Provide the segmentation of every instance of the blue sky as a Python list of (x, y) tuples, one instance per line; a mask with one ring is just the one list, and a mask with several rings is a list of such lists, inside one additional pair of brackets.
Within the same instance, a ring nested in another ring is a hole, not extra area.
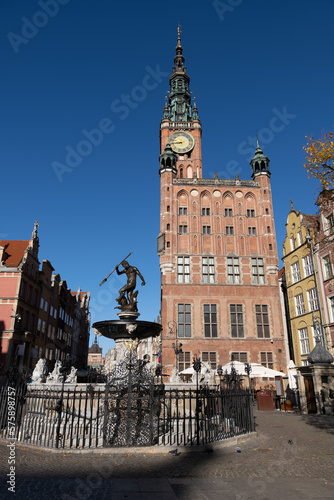
[[(279, 256), (281, 257), (290, 197), (296, 208), (309, 214), (316, 211), (314, 204), (319, 188), (317, 182), (308, 179), (303, 167), (305, 135), (321, 136), (321, 132), (333, 129), (334, 104), (332, 99), (334, 75), (332, 31), (334, 4), (331, 0), (310, 1), (242, 0), (211, 1), (127, 2), (63, 0), (2, 0), (1, 5), (1, 145), (0, 150), (2, 201), (0, 239), (29, 239), (35, 220), (39, 220), (40, 260), (48, 259), (70, 288), (92, 291), (92, 321), (116, 318), (114, 298), (125, 280), (113, 275), (102, 288), (98, 283), (131, 251), (130, 262), (139, 268), (148, 285), (140, 287), (139, 306), (142, 320), (155, 320), (160, 311), (160, 273), (155, 240), (159, 232), (159, 127), (175, 51), (178, 23), (182, 24), (182, 41), (191, 88), (196, 98), (203, 129), (203, 177), (212, 177), (215, 171), (221, 177), (250, 179), (249, 159), (253, 151), (256, 129), (263, 150), (270, 159), (273, 198)], [(105, 353), (111, 341), (99, 339)]]

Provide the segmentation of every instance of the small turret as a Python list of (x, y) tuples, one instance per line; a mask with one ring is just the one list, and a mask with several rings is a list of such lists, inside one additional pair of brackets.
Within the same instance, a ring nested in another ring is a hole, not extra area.
[(169, 142), (167, 142), (164, 152), (159, 156), (160, 168), (160, 174), (164, 169), (172, 170), (175, 175), (177, 172), (176, 166), (177, 156), (173, 151)]
[(271, 174), (269, 168), (269, 162), (270, 162), (269, 158), (264, 155), (259, 145), (259, 141), (257, 139), (257, 147), (253, 158), (251, 159), (250, 164), (252, 168), (252, 179), (255, 179), (256, 176), (266, 174), (269, 178)]

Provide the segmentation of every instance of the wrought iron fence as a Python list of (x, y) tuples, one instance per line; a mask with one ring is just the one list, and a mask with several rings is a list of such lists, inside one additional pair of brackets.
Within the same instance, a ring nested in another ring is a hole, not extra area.
[(10, 439), (14, 438), (24, 443), (54, 448), (76, 448), (81, 449), (116, 446), (183, 445), (197, 445), (210, 443), (254, 431), (254, 424), (252, 412), (251, 396), (248, 391), (231, 391), (206, 388), (192, 389), (165, 389), (163, 384), (134, 384), (129, 388), (118, 388), (108, 384), (98, 384), (94, 386), (84, 384), (63, 389), (47, 386), (43, 389), (23, 384), (15, 389), (15, 433), (8, 423), (8, 387), (3, 387), (0, 392), (0, 437)]

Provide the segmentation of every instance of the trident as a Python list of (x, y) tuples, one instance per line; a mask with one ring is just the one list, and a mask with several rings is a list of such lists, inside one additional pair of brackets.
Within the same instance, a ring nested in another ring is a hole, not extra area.
[(124, 262), (132, 253), (132, 252), (130, 253), (117, 265), (115, 267), (108, 276), (104, 279), (103, 280), (99, 285), (100, 286), (105, 283), (110, 276), (116, 269), (118, 266), (122, 264), (122, 262)]

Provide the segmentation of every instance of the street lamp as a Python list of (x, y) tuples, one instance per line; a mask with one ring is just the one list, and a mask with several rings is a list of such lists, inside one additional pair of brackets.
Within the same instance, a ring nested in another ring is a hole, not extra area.
[(252, 368), (250, 364), (251, 363), (246, 362), (245, 365), (245, 371), (248, 377), (248, 382), (249, 390), (251, 393), (251, 386), (250, 373), (252, 372)]
[(168, 322), (168, 324), (169, 330), (170, 328), (169, 334), (174, 336), (174, 333), (173, 328), (175, 328), (175, 342), (172, 343), (172, 347), (175, 353), (176, 359), (176, 370), (178, 371), (179, 362), (178, 364), (179, 354), (182, 353), (182, 343), (179, 343), (177, 337), (177, 324), (175, 321), (172, 321)]
[(197, 445), (199, 445), (199, 411), (200, 411), (198, 395), (198, 375), (201, 370), (201, 361), (198, 357), (197, 354), (193, 359), (193, 369), (195, 370), (196, 374), (196, 417), (197, 437)]

